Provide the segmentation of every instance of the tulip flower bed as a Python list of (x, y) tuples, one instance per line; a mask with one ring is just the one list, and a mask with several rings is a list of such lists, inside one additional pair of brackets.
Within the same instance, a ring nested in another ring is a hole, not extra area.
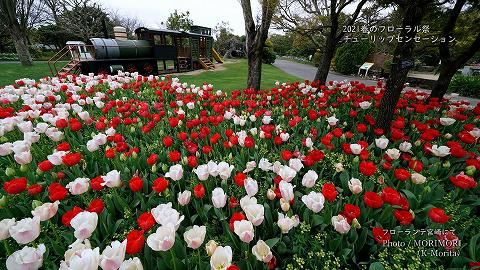
[(0, 205), (0, 258), (7, 269), (193, 269), (442, 269), (453, 268), (464, 269), (480, 265), (479, 189), (477, 183), (480, 168), (479, 141), (480, 105), (472, 109), (461, 103), (425, 102), (425, 94), (411, 91), (403, 94), (398, 104), (391, 131), (387, 134), (375, 127), (375, 117), (383, 92), (382, 85), (368, 87), (354, 82), (342, 84), (331, 82), (324, 86), (305, 83), (277, 84), (273, 88), (256, 92), (252, 90), (233, 91), (227, 95), (207, 84), (197, 87), (170, 78), (144, 77), (129, 73), (115, 76), (73, 76), (35, 81), (24, 79), (0, 90), (0, 176), (2, 187)]

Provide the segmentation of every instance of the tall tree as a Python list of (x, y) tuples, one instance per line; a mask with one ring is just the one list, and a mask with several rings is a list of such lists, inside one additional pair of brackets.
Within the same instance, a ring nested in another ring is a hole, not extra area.
[(423, 18), (428, 7), (434, 3), (434, 0), (393, 0), (393, 2), (398, 5), (401, 10), (403, 16), (402, 29), (399, 36), (402, 40), (397, 42), (394, 52), (394, 56), (391, 67), (390, 75), (386, 83), (386, 90), (380, 104), (378, 115), (376, 120), (376, 126), (382, 129), (386, 132), (389, 132), (395, 109), (407, 78), (409, 70), (414, 66), (413, 53), (415, 45), (414, 39), (417, 33), (411, 30), (419, 26)]
[(263, 47), (268, 36), (268, 31), (270, 27), (273, 16), (278, 5), (279, 0), (262, 0), (261, 3), (262, 9), (260, 18), (256, 26), (252, 13), (251, 3), (250, 0), (240, 0), (244, 16), (246, 35), (246, 50), (248, 62), (247, 88), (253, 88), (257, 90), (260, 89)]
[(33, 65), (33, 61), (30, 53), (28, 49), (28, 30), (35, 25), (43, 20), (43, 3), (35, 0), (0, 0), (0, 26), (4, 28), (10, 35), (12, 39), (19, 59), (22, 65), (27, 66)]
[[(279, 8), (274, 20), (275, 25), (279, 28), (296, 33), (309, 38), (317, 47), (322, 50), (322, 57), (314, 79), (316, 81), (320, 81), (321, 84), (325, 83), (330, 69), (332, 59), (335, 54), (338, 45), (342, 40), (345, 34), (344, 27), (348, 27), (353, 25), (357, 19), (362, 9), (368, 0), (333, 0), (329, 1), (307, 0), (280, 0)], [(346, 15), (346, 7), (356, 5), (352, 14)], [(323, 37), (324, 42), (319, 42), (318, 35)]]
[[(448, 18), (445, 22), (441, 34), (445, 41), (439, 43), (439, 51), (441, 62), (439, 69), (439, 77), (431, 92), (430, 98), (437, 98), (441, 100), (446, 93), (450, 83), (457, 70), (467, 63), (468, 60), (474, 56), (474, 54), (480, 50), (480, 3), (469, 5), (467, 0), (457, 0), (453, 8), (447, 11)], [(463, 42), (455, 42), (461, 44), (450, 43), (449, 39), (456, 36), (460, 32), (466, 32), (467, 40)], [(464, 23), (458, 22), (463, 19)], [(471, 34), (476, 32), (476, 36)], [(457, 47), (464, 47), (459, 49)]]
[(185, 13), (181, 12), (179, 14), (177, 10), (176, 10), (172, 13), (171, 13), (167, 20), (166, 25), (167, 29), (174, 30), (178, 30), (189, 31), (191, 26), (193, 25), (193, 21), (189, 18), (191, 12), (187, 11)]
[(105, 21), (107, 31), (109, 35), (113, 33), (113, 24), (106, 13), (99, 4), (90, 0), (70, 0), (65, 6), (65, 11), (60, 16), (58, 25), (66, 32), (74, 34), (84, 41), (86, 41), (93, 37), (99, 37), (104, 36), (104, 32), (103, 21)]

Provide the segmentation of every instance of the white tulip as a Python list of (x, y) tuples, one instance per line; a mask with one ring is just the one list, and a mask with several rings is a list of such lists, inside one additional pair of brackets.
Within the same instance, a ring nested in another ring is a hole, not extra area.
[(387, 138), (381, 137), (383, 138), (375, 139), (375, 143), (378, 148), (382, 149), (382, 150), (387, 148), (389, 141)]
[(294, 191), (293, 193), (294, 186), (291, 184), (283, 180), (279, 182), (279, 187), (282, 197), (288, 202), (292, 201), (294, 198)]
[(232, 250), (230, 246), (222, 247), (224, 246), (217, 246), (215, 250), (210, 259), (210, 263), (211, 267), (212, 270), (226, 270), (230, 265), (231, 267), (232, 257)]
[(360, 108), (364, 109), (364, 110), (368, 109), (371, 105), (371, 103), (367, 101), (364, 101), (359, 103)]
[(46, 249), (44, 244), (40, 244), (35, 248), (26, 246), (21, 249), (14, 252), (7, 258), (6, 263), (7, 270), (34, 270), (38, 269), (42, 266), (43, 262), (43, 254), (45, 253)]
[(74, 236), (79, 240), (83, 240), (89, 238), (92, 234), (93, 232), (96, 228), (98, 221), (98, 217), (97, 213), (85, 211), (78, 214), (72, 219), (70, 223), (72, 227), (75, 231), (74, 232)]
[(204, 164), (205, 165), (200, 165), (196, 168), (193, 170), (197, 176), (198, 179), (203, 181), (209, 179), (207, 178), (211, 175), (210, 174), (209, 170), (208, 165)]
[(147, 240), (147, 244), (152, 250), (157, 251), (166, 251), (173, 247), (173, 246), (175, 242), (175, 234), (176, 230), (173, 226), (167, 225), (169, 226), (160, 226), (156, 231), (156, 232), (148, 236)]
[(8, 142), (6, 143), (0, 144), (0, 156), (4, 156), (9, 155), (13, 152), (13, 144)]
[(66, 185), (66, 187), (72, 195), (79, 195), (84, 193), (88, 191), (89, 187), (89, 183), (90, 179), (86, 178), (76, 178), (74, 181), (70, 182)]
[(26, 244), (31, 242), (35, 240), (39, 236), (40, 232), (40, 218), (36, 216), (32, 218), (25, 218), (19, 221), (14, 225), (9, 228), (9, 234), (17, 243), (22, 244)]
[(201, 246), (205, 239), (206, 231), (206, 227), (204, 226), (199, 226), (195, 225), (189, 230), (185, 231), (185, 233), (183, 234), (185, 242), (186, 242), (188, 247), (193, 249), (197, 249)]
[(190, 202), (191, 198), (191, 191), (187, 190), (178, 193), (178, 203), (183, 206), (187, 205)]
[(223, 189), (219, 187), (216, 187), (212, 192), (212, 202), (214, 207), (217, 208), (223, 208), (225, 205), (227, 200), (227, 196)]
[(213, 177), (217, 177), (219, 173), (217, 162), (216, 164), (214, 161), (210, 161), (207, 163), (209, 174)]
[(401, 154), (399, 150), (395, 148), (391, 148), (393, 149), (389, 149), (385, 152), (389, 157), (389, 158), (393, 160), (397, 160), (400, 156)]
[(357, 194), (361, 193), (363, 189), (362, 187), (362, 183), (359, 179), (355, 178), (351, 178), (348, 183), (349, 188), (350, 190), (353, 194)]
[(240, 199), (240, 204), (241, 208), (245, 211), (245, 208), (249, 205), (257, 204), (257, 199), (255, 197), (251, 197), (247, 195)]
[(289, 167), (296, 171), (297, 172), (299, 172), (304, 166), (301, 160), (297, 158), (293, 158), (289, 160)]
[(440, 118), (440, 121), (441, 125), (445, 126), (449, 126), (456, 122), (456, 120), (452, 118)]
[(124, 261), (121, 265), (119, 269), (120, 270), (143, 270), (143, 266), (139, 258), (138, 257), (134, 257)]
[(249, 204), (242, 208), (245, 212), (247, 218), (254, 226), (258, 226), (263, 222), (264, 218), (264, 206), (259, 204), (254, 203), (256, 204)]
[(259, 168), (264, 171), (269, 171), (273, 169), (273, 167), (272, 163), (271, 163), (265, 158), (261, 158), (258, 165)]
[(403, 142), (399, 145), (399, 147), (400, 151), (405, 152), (409, 152), (411, 153), (412, 144), (409, 142), (405, 141)]
[(343, 234), (347, 233), (350, 229), (350, 226), (346, 218), (341, 215), (336, 215), (338, 216), (334, 216), (331, 218), (331, 222), (337, 232)]
[(176, 231), (180, 225), (180, 224), (184, 219), (184, 215), (180, 216), (180, 213), (176, 210), (172, 208), (172, 203), (170, 202), (166, 204), (161, 204), (151, 210), (151, 212), (155, 219), (157, 223), (162, 225), (163, 226), (167, 226), (169, 225), (173, 227), (174, 227)]
[(66, 155), (68, 153), (64, 151), (57, 151), (52, 154), (47, 156), (47, 158), (52, 164), (57, 166), (63, 164), (62, 157)]
[(169, 177), (170, 178), (174, 181), (176, 181), (180, 180), (183, 176), (183, 169), (182, 165), (178, 164), (177, 164), (170, 167), (168, 172), (165, 175), (165, 177)]
[(246, 163), (246, 168), (243, 172), (243, 173), (247, 173), (255, 169), (257, 165), (255, 161), (250, 161)]
[(115, 270), (119, 268), (123, 262), (125, 258), (125, 254), (126, 250), (127, 240), (124, 240), (122, 243), (118, 241), (115, 241), (105, 248), (100, 257), (100, 261), (99, 263), (100, 267), (104, 270)]
[(330, 126), (335, 126), (337, 123), (339, 119), (338, 119), (334, 116), (336, 115), (329, 117), (326, 119), (327, 121)]
[(248, 220), (242, 220), (240, 221), (235, 221), (234, 224), (234, 232), (239, 236), (240, 240), (246, 243), (248, 243), (252, 241), (254, 237), (254, 230), (252, 222)]
[(269, 246), (262, 240), (258, 240), (256, 244), (252, 248), (252, 253), (257, 259), (258, 260), (263, 262), (266, 263), (270, 262), (270, 261), (273, 257), (273, 255), (271, 251)]
[(304, 204), (312, 211), (316, 213), (320, 212), (323, 209), (324, 205), (325, 199), (322, 193), (319, 193), (312, 191), (307, 195), (303, 195), (301, 199)]
[(234, 166), (222, 161), (217, 165), (217, 169), (219, 173), (220, 178), (223, 180), (227, 180), (231, 175), (231, 173), (234, 168)]
[(359, 144), (350, 144), (350, 148), (353, 154), (357, 155), (360, 154), (363, 149), (361, 145)]
[(414, 184), (422, 184), (426, 182), (426, 177), (418, 173), (414, 173), (411, 175), (411, 179)]
[(295, 177), (297, 172), (293, 169), (288, 166), (282, 166), (279, 171), (278, 174), (284, 181), (289, 182)]
[(431, 148), (431, 150), (432, 154), (438, 157), (446, 157), (444, 156), (450, 155), (450, 148), (446, 146), (442, 146), (434, 145)]
[(57, 212), (60, 203), (58, 200), (53, 203), (45, 203), (40, 206), (38, 206), (32, 211), (31, 212), (33, 216), (35, 216), (39, 217), (40, 221), (44, 221), (48, 220), (54, 216)]
[(70, 258), (69, 262), (63, 261), (60, 266), (60, 270), (97, 270), (99, 265), (100, 256), (99, 251), (98, 247), (94, 249), (87, 248), (78, 251)]
[(109, 172), (104, 176), (102, 176), (104, 183), (101, 184), (104, 186), (110, 187), (112, 188), (121, 186), (122, 182), (120, 178), (120, 172), (116, 170), (113, 170)]
[(298, 226), (300, 222), (299, 219), (300, 218), (296, 215), (291, 217), (288, 217), (281, 213), (278, 213), (278, 219), (277, 224), (281, 230), (282, 233), (287, 233), (294, 227)]
[(14, 158), (16, 162), (20, 165), (24, 165), (29, 164), (32, 160), (32, 156), (30, 151), (24, 151), (26, 152), (16, 153), (14, 154)]
[(4, 240), (10, 237), (10, 235), (9, 231), (10, 227), (14, 226), (16, 222), (14, 217), (10, 219), (4, 219), (0, 221), (0, 241), (3, 240)]
[(255, 180), (249, 177), (248, 176), (245, 180), (244, 185), (246, 191), (248, 195), (248, 196), (253, 197), (258, 191), (258, 182)]
[(310, 170), (303, 176), (302, 181), (302, 185), (308, 188), (310, 188), (314, 187), (318, 178), (318, 174), (314, 171), (312, 170)]

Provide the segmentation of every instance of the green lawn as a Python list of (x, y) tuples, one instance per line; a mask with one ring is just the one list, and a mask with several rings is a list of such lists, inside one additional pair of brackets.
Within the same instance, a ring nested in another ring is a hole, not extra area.
[[(200, 85), (206, 82), (213, 84), (216, 89), (226, 90), (230, 91), (233, 90), (244, 89), (246, 85), (247, 71), (247, 61), (243, 59), (241, 60), (237, 60), (232, 63), (227, 62), (224, 65), (226, 69), (219, 71), (206, 71), (196, 75), (179, 75), (180, 80), (197, 85)], [(301, 78), (288, 74), (273, 66), (264, 64), (262, 67), (262, 82), (261, 87), (264, 88), (272, 87), (276, 81), (285, 82), (304, 81)]]
[[(207, 71), (194, 75), (179, 75), (178, 77), (183, 81), (192, 84), (200, 85), (206, 82), (213, 84), (215, 89), (230, 90), (242, 89), (245, 87), (247, 74), (247, 61), (243, 59), (224, 64), (225, 70), (215, 71)], [(0, 86), (11, 84), (17, 79), (24, 78), (39, 79), (46, 76), (51, 76), (51, 74), (47, 62), (35, 62), (34, 66), (28, 67), (24, 67), (17, 63), (0, 63)], [(271, 65), (264, 64), (262, 71), (262, 87), (267, 88), (273, 86), (276, 81), (285, 82), (304, 81), (297, 77), (290, 75)]]
[[(24, 67), (18, 63), (0, 63), (0, 86), (11, 84), (15, 82), (15, 80), (23, 78), (39, 79), (46, 76), (51, 76), (51, 73), (47, 63), (48, 62), (35, 62), (33, 66), (28, 67)], [(58, 65), (60, 69), (62, 65)]]

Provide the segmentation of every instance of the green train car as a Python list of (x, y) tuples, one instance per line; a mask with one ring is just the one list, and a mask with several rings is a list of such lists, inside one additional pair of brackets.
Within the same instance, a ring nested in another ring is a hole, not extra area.
[[(213, 39), (210, 28), (199, 26), (192, 26), (189, 32), (141, 27), (135, 30), (136, 40), (126, 39), (126, 32), (123, 27), (115, 27), (115, 39), (99, 38), (92, 38), (86, 43), (79, 41), (68, 41), (65, 47), (52, 58), (49, 63), (53, 75), (62, 76), (73, 73), (80, 73), (85, 74), (92, 73), (97, 74), (102, 73), (115, 74), (119, 71), (138, 72), (143, 75), (155, 75), (190, 71), (198, 69), (215, 69), (214, 60), (223, 64), (223, 60), (213, 47)], [(62, 58), (71, 57), (70, 61), (59, 70), (55, 65)]]

